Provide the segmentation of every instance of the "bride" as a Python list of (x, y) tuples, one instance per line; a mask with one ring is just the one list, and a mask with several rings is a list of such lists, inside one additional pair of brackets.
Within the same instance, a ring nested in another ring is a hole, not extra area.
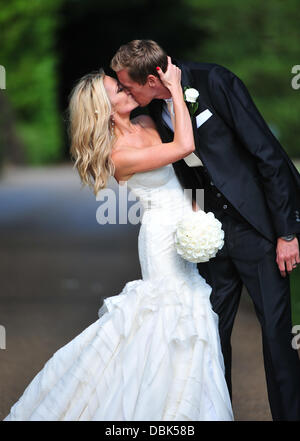
[(81, 79), (72, 92), (70, 103), (71, 152), (83, 183), (93, 186), (95, 194), (106, 186), (109, 176), (113, 175), (120, 184), (126, 182), (142, 203), (144, 211), (138, 238), (138, 247), (142, 279), (129, 281), (118, 295), (107, 297), (99, 311), (99, 319), (54, 354), (34, 378), (11, 409), (5, 421), (52, 420), (101, 421), (204, 421), (233, 420), (231, 403), (224, 376), (224, 366), (218, 332), (218, 316), (213, 312), (209, 299), (212, 289), (200, 275), (196, 265), (181, 258), (174, 247), (174, 230), (183, 210), (193, 210), (191, 202), (183, 196), (183, 190), (175, 174), (172, 163), (189, 155), (195, 149), (191, 121), (180, 84), (181, 72), (169, 59), (166, 74), (158, 67), (158, 75), (172, 95), (175, 114), (175, 132), (173, 142), (163, 144), (150, 117), (144, 114), (130, 121), (130, 112), (139, 106), (130, 93), (120, 87), (118, 82), (101, 71), (87, 75)]

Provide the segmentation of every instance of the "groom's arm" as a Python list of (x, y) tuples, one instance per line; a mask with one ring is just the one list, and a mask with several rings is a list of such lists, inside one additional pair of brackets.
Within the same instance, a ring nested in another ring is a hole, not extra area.
[(268, 205), (272, 214), (275, 229), (279, 237), (292, 233), (300, 233), (300, 223), (296, 221), (295, 212), (300, 210), (299, 205), (300, 179), (299, 174), (296, 173), (295, 183), (292, 178), (288, 157), (260, 114), (243, 82), (234, 74), (222, 66), (216, 66), (210, 72), (208, 80), (210, 96), (216, 111), (236, 134), (246, 149), (256, 158), (257, 164), (263, 183)]

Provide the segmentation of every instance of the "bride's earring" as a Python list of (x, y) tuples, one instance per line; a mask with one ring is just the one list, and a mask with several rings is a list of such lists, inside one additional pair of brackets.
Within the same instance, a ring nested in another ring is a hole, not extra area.
[(114, 130), (115, 122), (113, 117), (112, 116), (110, 120), (111, 122), (111, 134), (114, 135)]

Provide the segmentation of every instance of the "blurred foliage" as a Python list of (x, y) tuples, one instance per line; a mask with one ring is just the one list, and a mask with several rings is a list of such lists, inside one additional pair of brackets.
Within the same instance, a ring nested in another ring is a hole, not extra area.
[(300, 147), (299, 143), (300, 133), (299, 115), (300, 111), (300, 90), (294, 90), (291, 86), (291, 81), (294, 76), (291, 72), (292, 66), (300, 64), (300, 51), (299, 47), (300, 35), (300, 9), (298, 0), (250, 0), (243, 2), (236, 0), (185, 0), (186, 5), (193, 8), (193, 13), (190, 18), (191, 26), (197, 27), (204, 37), (198, 40), (198, 47), (187, 52), (187, 57), (199, 61), (213, 62), (226, 66), (241, 78), (249, 90), (257, 106), (289, 155), (295, 157), (300, 157)]
[(61, 0), (15, 0), (8, 2), (0, 0), (0, 9), (1, 48), (0, 57), (0, 63), (6, 67), (6, 90), (1, 92), (7, 96), (11, 105), (14, 109), (16, 122), (16, 129), (19, 135), (23, 139), (25, 147), (25, 161), (32, 164), (46, 163), (60, 159), (61, 153), (61, 124), (57, 104), (57, 87), (58, 81), (56, 69), (57, 55), (55, 48), (55, 32), (58, 22), (58, 8)]
[(300, 91), (291, 88), (292, 66), (299, 64), (299, 49), (300, 33), (298, 0), (249, 0), (245, 3), (238, 0), (37, 0), (14, 0), (7, 2), (0, 0), (0, 25), (1, 41), (0, 64), (5, 66), (7, 74), (7, 89), (1, 92), (9, 101), (10, 111), (6, 111), (6, 115), (14, 115), (10, 127), (16, 126), (17, 136), (24, 142), (27, 161), (34, 164), (51, 162), (68, 158), (68, 142), (62, 114), (67, 106), (68, 96), (75, 82), (84, 74), (101, 66), (108, 66), (111, 57), (121, 44), (136, 38), (150, 38), (156, 40), (174, 57), (222, 64), (237, 74), (245, 83), (264, 117), (289, 154), (294, 157), (300, 157), (299, 139), (300, 129), (298, 118), (300, 111)]

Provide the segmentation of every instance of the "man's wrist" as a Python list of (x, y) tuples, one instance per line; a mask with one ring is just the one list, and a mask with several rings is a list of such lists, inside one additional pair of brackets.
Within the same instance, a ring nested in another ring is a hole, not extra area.
[(292, 241), (296, 236), (296, 234), (292, 233), (294, 234), (290, 234), (283, 236), (280, 237), (280, 238), (288, 242)]

